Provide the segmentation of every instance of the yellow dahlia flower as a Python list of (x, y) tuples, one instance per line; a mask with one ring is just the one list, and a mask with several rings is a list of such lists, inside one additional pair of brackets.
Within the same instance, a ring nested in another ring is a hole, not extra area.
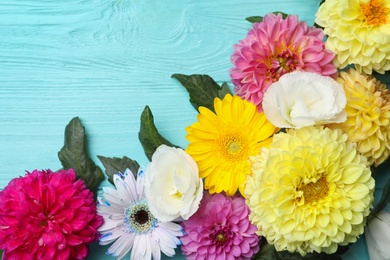
[(328, 36), (325, 46), (336, 54), (334, 62), (336, 66), (343, 68), (350, 64), (354, 64), (359, 72), (363, 71), (370, 75), (373, 70), (383, 74), (385, 71), (390, 69), (390, 0), (326, 0), (320, 7), (316, 15), (316, 23), (323, 27), (325, 32)]
[(230, 195), (234, 195), (239, 188), (242, 194), (246, 177), (251, 171), (251, 167), (249, 161), (249, 157), (259, 153), (261, 147), (268, 147), (271, 141), (270, 136), (275, 133), (277, 129), (267, 120), (264, 114), (258, 112), (255, 105), (236, 96), (232, 96), (228, 94), (222, 100), (217, 97), (214, 101), (214, 105), (215, 113), (204, 107), (199, 107), (198, 121), (186, 128), (187, 134), (186, 138), (190, 143), (186, 150), (198, 164), (200, 177), (205, 179), (205, 189), (208, 189), (210, 193), (219, 193), (223, 191)]
[(329, 125), (330, 128), (340, 128), (347, 134), (350, 141), (357, 143), (357, 148), (358, 152), (368, 158), (369, 163), (377, 166), (386, 160), (390, 154), (390, 94), (386, 86), (372, 76), (367, 75), (364, 73), (358, 73), (356, 70), (350, 69), (346, 72), (340, 72), (339, 77), (337, 80), (343, 87), (347, 98), (347, 104), (345, 110), (347, 114), (347, 120), (341, 123)]
[(287, 250), (291, 252), (298, 252), (302, 255), (313, 252), (335, 253), (339, 245), (346, 245), (356, 241), (358, 236), (364, 232), (364, 226), (373, 201), (374, 181), (364, 156), (358, 155), (352, 144), (347, 142), (347, 137), (340, 129), (335, 130), (321, 127), (310, 126), (294, 130), (289, 130), (285, 133), (281, 132), (275, 135), (269, 149), (264, 148), (260, 155), (252, 157), (252, 170), (253, 174), (248, 176), (245, 190), (246, 202), (251, 211), (250, 221), (258, 227), (258, 235), (265, 236), (268, 242), (272, 243), (278, 251)]

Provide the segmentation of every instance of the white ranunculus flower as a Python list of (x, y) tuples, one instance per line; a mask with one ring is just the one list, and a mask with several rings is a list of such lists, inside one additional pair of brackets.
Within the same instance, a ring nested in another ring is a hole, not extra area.
[(170, 147), (165, 145), (160, 145), (153, 155), (152, 160), (147, 167), (145, 173), (145, 180), (144, 182), (145, 192), (148, 202), (149, 209), (154, 216), (162, 222), (166, 222), (181, 218), (187, 219), (196, 212), (203, 195), (203, 184), (202, 180), (199, 176), (198, 167), (194, 160), (183, 149)]
[(366, 242), (369, 254), (369, 258), (375, 260), (390, 260), (390, 212), (381, 211), (375, 218), (370, 221), (366, 227), (365, 234)]
[(294, 71), (280, 77), (278, 81), (273, 83), (264, 94), (262, 105), (265, 114), (268, 120), (277, 127), (284, 128), (299, 128), (304, 126), (342, 122), (346, 120), (346, 113), (344, 109), (346, 105), (346, 97), (342, 86), (330, 77), (320, 75), (312, 72)]

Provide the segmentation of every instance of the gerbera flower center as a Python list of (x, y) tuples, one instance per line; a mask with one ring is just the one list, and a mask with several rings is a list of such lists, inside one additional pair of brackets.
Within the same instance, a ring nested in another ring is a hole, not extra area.
[(370, 0), (370, 2), (366, 3), (364, 3), (360, 4), (363, 15), (365, 16), (365, 20), (368, 25), (373, 26), (377, 26), (382, 25), (387, 23), (387, 14), (389, 13), (389, 9), (382, 5), (379, 0)]
[(247, 142), (245, 138), (241, 135), (237, 133), (233, 133), (235, 134), (229, 134), (225, 135), (219, 140), (217, 140), (217, 143), (221, 152), (221, 155), (226, 159), (234, 162), (242, 160), (242, 159), (247, 157), (248, 150), (247, 146)]
[(124, 221), (125, 225), (128, 229), (128, 231), (133, 233), (142, 234), (147, 233), (151, 231), (156, 227), (158, 222), (150, 212), (147, 206), (146, 202), (141, 201), (131, 206), (125, 210), (125, 217)]
[(141, 225), (146, 223), (149, 219), (149, 215), (147, 211), (143, 210), (141, 210), (137, 211), (134, 215), (134, 219), (138, 224), (142, 224)]
[(325, 177), (321, 177), (315, 182), (311, 182), (306, 184), (302, 186), (299, 190), (303, 192), (303, 196), (305, 201), (305, 204), (320, 200), (328, 195), (329, 187)]
[(229, 144), (229, 145), (228, 149), (230, 153), (237, 153), (241, 150), (241, 146), (239, 142), (233, 141)]

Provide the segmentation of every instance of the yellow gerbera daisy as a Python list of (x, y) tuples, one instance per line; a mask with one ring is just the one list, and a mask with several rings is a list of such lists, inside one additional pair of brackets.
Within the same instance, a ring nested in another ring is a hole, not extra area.
[(199, 107), (198, 121), (186, 128), (187, 134), (186, 138), (190, 143), (186, 150), (198, 164), (200, 177), (205, 178), (205, 189), (208, 189), (210, 193), (219, 193), (223, 191), (230, 195), (234, 195), (239, 188), (242, 194), (246, 177), (250, 172), (250, 168), (249, 157), (259, 153), (261, 147), (268, 147), (271, 141), (270, 136), (275, 133), (277, 129), (266, 118), (264, 114), (257, 112), (256, 106), (249, 102), (244, 100), (239, 97), (228, 94), (222, 100), (218, 98), (214, 98), (214, 105), (215, 113), (204, 107)]
[(336, 66), (343, 68), (350, 64), (354, 64), (359, 72), (363, 71), (370, 75), (373, 70), (382, 73), (390, 69), (390, 0), (326, 0), (320, 7), (316, 15), (316, 23), (323, 27), (325, 32), (328, 36), (326, 43), (326, 47), (335, 53), (336, 57), (334, 61)]
[(342, 129), (348, 136), (350, 140), (357, 143), (357, 149), (359, 153), (367, 157), (370, 164), (377, 166), (386, 160), (390, 154), (390, 94), (386, 86), (372, 76), (367, 75), (364, 73), (360, 73), (350, 68), (347, 72), (340, 72), (339, 77), (337, 80), (343, 87), (347, 98), (347, 104), (345, 110), (347, 113), (347, 120), (341, 123), (329, 125), (329, 127)]
[(346, 245), (356, 241), (358, 236), (364, 232), (364, 226), (372, 205), (374, 188), (375, 183), (364, 156), (358, 155), (352, 144), (347, 142), (347, 135), (338, 129), (334, 130), (328, 128), (310, 126), (294, 130), (290, 130), (286, 133), (279, 133), (275, 135), (269, 149), (264, 148), (261, 154), (252, 158), (252, 170), (253, 174), (248, 176), (245, 190), (246, 202), (251, 211), (250, 221), (258, 227), (258, 235), (265, 236), (268, 242), (272, 243), (278, 251), (287, 250), (291, 252), (298, 252), (302, 255), (313, 252), (319, 252), (334, 253), (339, 245)]

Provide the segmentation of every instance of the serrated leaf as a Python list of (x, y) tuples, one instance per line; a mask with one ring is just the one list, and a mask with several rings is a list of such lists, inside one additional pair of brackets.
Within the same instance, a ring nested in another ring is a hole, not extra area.
[(60, 160), (64, 169), (68, 169), (71, 168), (75, 171), (77, 178), (82, 179), (85, 183), (88, 189), (90, 189), (96, 196), (98, 187), (102, 180), (104, 180), (104, 175), (100, 167), (96, 166), (92, 159), (90, 157), (88, 153), (87, 144), (87, 139), (85, 129), (81, 123), (80, 119), (78, 117), (74, 117), (65, 128), (65, 136), (64, 145), (58, 153), (59, 160)]
[(140, 130), (138, 136), (140, 141), (142, 145), (146, 156), (151, 162), (152, 155), (160, 145), (164, 144), (168, 146), (175, 147), (180, 147), (173, 144), (163, 137), (158, 131), (154, 123), (154, 118), (149, 106), (146, 106), (143, 111), (141, 116)]
[(113, 176), (119, 172), (124, 173), (125, 169), (130, 169), (135, 177), (137, 176), (137, 173), (140, 166), (139, 166), (138, 162), (129, 158), (125, 156), (121, 157), (123, 158), (115, 157), (111, 158), (102, 156), (98, 156), (99, 160), (101, 161), (105, 168), (105, 172), (108, 177), (108, 179), (113, 185)]
[(189, 94), (191, 103), (198, 112), (199, 106), (204, 106), (214, 112), (214, 100), (217, 96), (222, 99), (227, 93), (230, 93), (230, 91), (227, 84), (225, 82), (222, 86), (224, 87), (219, 86), (210, 76), (206, 75), (194, 74), (190, 75), (178, 74), (174, 74), (170, 77), (177, 79), (186, 89)]
[[(256, 23), (255, 22), (259, 23), (263, 21), (263, 16), (249, 16), (251, 17), (247, 17), (246, 20), (252, 23)], [(273, 12), (272, 13), (276, 15), (280, 13), (281, 14), (283, 19), (287, 19), (285, 18), (289, 15), (283, 12), (277, 11)]]

